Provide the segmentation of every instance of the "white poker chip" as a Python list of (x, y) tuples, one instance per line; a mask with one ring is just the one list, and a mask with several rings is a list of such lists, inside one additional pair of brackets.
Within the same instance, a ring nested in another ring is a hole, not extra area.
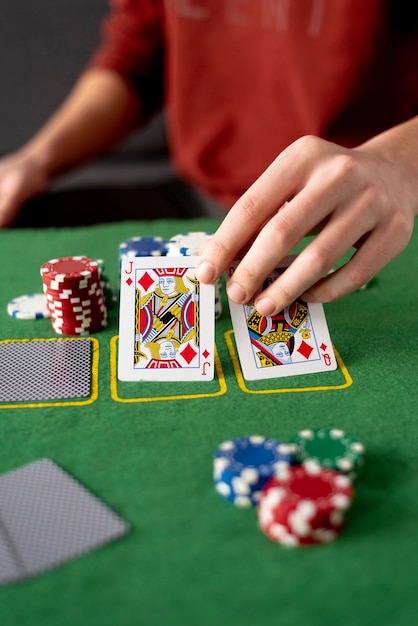
[(180, 233), (170, 238), (167, 243), (167, 256), (197, 256), (200, 246), (211, 237), (213, 233), (201, 231), (192, 231), (190, 232)]
[(38, 294), (25, 294), (10, 301), (7, 306), (7, 311), (9, 315), (15, 318), (28, 320), (41, 319), (50, 317), (50, 313), (47, 306), (47, 302), (45, 294), (36, 293)]

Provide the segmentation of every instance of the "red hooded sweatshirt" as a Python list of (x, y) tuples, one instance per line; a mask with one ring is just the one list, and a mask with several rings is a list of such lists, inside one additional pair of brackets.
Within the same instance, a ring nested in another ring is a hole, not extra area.
[(103, 43), (92, 59), (92, 66), (113, 69), (136, 87), (143, 106), (144, 118), (163, 106), (167, 109), (169, 142), (174, 163), (183, 176), (227, 206), (232, 204), (287, 145), (302, 135), (313, 134), (349, 147), (357, 145), (377, 133), (418, 114), (418, 22), (412, 0), (199, 0), (112, 0), (113, 10), (103, 23)]

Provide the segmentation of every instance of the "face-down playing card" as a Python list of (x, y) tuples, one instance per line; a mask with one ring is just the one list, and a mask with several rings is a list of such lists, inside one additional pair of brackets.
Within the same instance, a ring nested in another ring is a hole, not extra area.
[[(246, 380), (255, 380), (273, 378), (320, 372), (337, 369), (337, 364), (322, 304), (318, 303), (308, 303), (298, 298), (289, 306), (272, 317), (263, 316), (258, 313), (252, 301), (242, 305), (229, 301), (231, 315), (239, 358), (243, 375)], [(287, 257), (270, 275), (263, 285), (263, 290), (284, 271), (294, 257)], [(228, 270), (228, 278), (232, 275), (238, 263), (236, 260)]]
[(137, 257), (133, 259), (124, 259), (121, 268), (118, 362), (118, 379), (122, 381), (177, 381), (212, 380), (214, 375), (214, 286), (201, 284), (194, 276), (198, 257)]
[(65, 399), (87, 397), (91, 394), (92, 362), (92, 340), (88, 338), (70, 337), (72, 338), (18, 339), (0, 340), (0, 403)]
[(24, 579), (39, 574), (112, 541), (128, 533), (130, 526), (104, 503), (50, 459), (42, 458), (0, 476), (0, 585)]

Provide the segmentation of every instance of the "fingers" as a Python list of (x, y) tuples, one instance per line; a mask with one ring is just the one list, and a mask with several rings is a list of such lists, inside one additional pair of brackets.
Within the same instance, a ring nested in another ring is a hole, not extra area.
[(340, 200), (347, 192), (346, 173), (352, 162), (347, 150), (314, 137), (303, 137), (285, 149), (234, 205), (217, 231), (201, 250), (201, 256), (197, 269), (197, 277), (203, 282), (214, 282), (233, 260), (241, 257), (237, 255), (250, 241), (254, 241), (244, 263), (240, 263), (234, 275), (234, 282), (230, 284), (232, 299), (241, 303), (247, 296), (251, 297), (272, 268), (289, 253), (294, 245), (308, 233), (318, 230)]
[(7, 198), (0, 197), (0, 228), (5, 228), (11, 226), (16, 219), (19, 213), (20, 209), (20, 205), (15, 199), (11, 200)]
[[(408, 194), (404, 194), (405, 206), (401, 202), (402, 189), (393, 193), (392, 168), (374, 156), (342, 148), (315, 138), (302, 138), (283, 152), (237, 202), (213, 237), (204, 245), (196, 276), (203, 282), (214, 282), (233, 260), (240, 260), (227, 285), (228, 296), (234, 301), (242, 304), (252, 299), (259, 313), (266, 316), (274, 315), (300, 296), (309, 301), (323, 302), (338, 299), (365, 284), (406, 246), (412, 232), (414, 214)], [(261, 293), (260, 289), (268, 276), (305, 236), (316, 232), (316, 238), (306, 246), (289, 267)], [(346, 265), (330, 276), (328, 272), (341, 258), (355, 248), (359, 249)]]
[(374, 227), (374, 212), (366, 210), (369, 200), (367, 191), (352, 201), (347, 200), (345, 192), (340, 195), (330, 191), (329, 184), (324, 184), (322, 177), (314, 176), (304, 189), (280, 210), (261, 230), (248, 252), (241, 260), (227, 286), (228, 295), (235, 302), (244, 303), (250, 300), (262, 285), (264, 280), (278, 264), (315, 225), (321, 223), (324, 228), (279, 278), (255, 298), (255, 306), (262, 315), (270, 316), (281, 310), (293, 301), (301, 294), (324, 277), (331, 268), (363, 235)]
[[(246, 254), (242, 258), (227, 286), (228, 295), (235, 302), (244, 303), (250, 300), (262, 284), (264, 280), (284, 257), (291, 251), (296, 244), (306, 233), (318, 219), (314, 211), (306, 211), (305, 195), (303, 192), (294, 199), (281, 208), (263, 227)], [(286, 293), (286, 288), (283, 281), (283, 286)]]
[(256, 297), (254, 303), (258, 311), (263, 315), (273, 315), (296, 299), (300, 294), (304, 293), (313, 285), (318, 283), (357, 240), (363, 231), (358, 221), (351, 224), (346, 224), (345, 215), (336, 213), (324, 229), (296, 258), (283, 274), (276, 279), (270, 286)]
[(390, 221), (378, 226), (367, 238), (363, 238), (362, 243), (348, 262), (332, 274), (319, 280), (301, 294), (302, 299), (311, 302), (329, 302), (337, 300), (360, 288), (371, 280), (375, 276), (393, 259), (405, 248), (411, 237), (413, 228), (413, 220), (403, 219), (395, 215)]
[(41, 168), (35, 163), (28, 159), (18, 156), (12, 155), (1, 160), (0, 165), (0, 228), (10, 226), (16, 220), (21, 208), (26, 201), (42, 192), (46, 188), (47, 180)]
[(231, 209), (215, 234), (202, 248), (200, 252), (201, 257), (197, 269), (197, 277), (203, 282), (214, 282), (231, 262), (237, 258), (241, 250), (251, 242), (262, 228), (280, 208), (286, 202), (303, 188), (307, 171), (315, 160), (317, 150), (296, 150), (297, 145), (302, 144), (301, 140), (284, 150), (247, 191), (241, 197)]

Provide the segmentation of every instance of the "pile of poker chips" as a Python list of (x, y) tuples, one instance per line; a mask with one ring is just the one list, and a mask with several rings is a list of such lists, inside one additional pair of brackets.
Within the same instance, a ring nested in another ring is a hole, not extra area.
[(300, 431), (286, 443), (260, 436), (243, 437), (223, 442), (215, 452), (213, 460), (213, 475), (216, 491), (228, 501), (239, 507), (256, 507), (259, 529), (273, 542), (286, 546), (296, 547), (329, 543), (339, 537), (344, 528), (346, 514), (354, 499), (353, 481), (358, 477), (364, 462), (364, 445), (354, 437), (337, 428), (319, 428)]
[(48, 309), (50, 313), (52, 326), (55, 332), (65, 335), (88, 335), (99, 331), (107, 326), (107, 309), (100, 280), (99, 265), (97, 261), (84, 256), (67, 256), (50, 260), (43, 264), (40, 269), (41, 276)]
[[(202, 243), (212, 236), (212, 233), (201, 231), (191, 231), (177, 234), (166, 240), (158, 236), (134, 236), (120, 243), (119, 248), (119, 270), (124, 259), (131, 259), (136, 257), (159, 256), (169, 256), (173, 257), (184, 256), (196, 256)], [(222, 283), (220, 278), (215, 284), (215, 319), (219, 319), (222, 314)]]

